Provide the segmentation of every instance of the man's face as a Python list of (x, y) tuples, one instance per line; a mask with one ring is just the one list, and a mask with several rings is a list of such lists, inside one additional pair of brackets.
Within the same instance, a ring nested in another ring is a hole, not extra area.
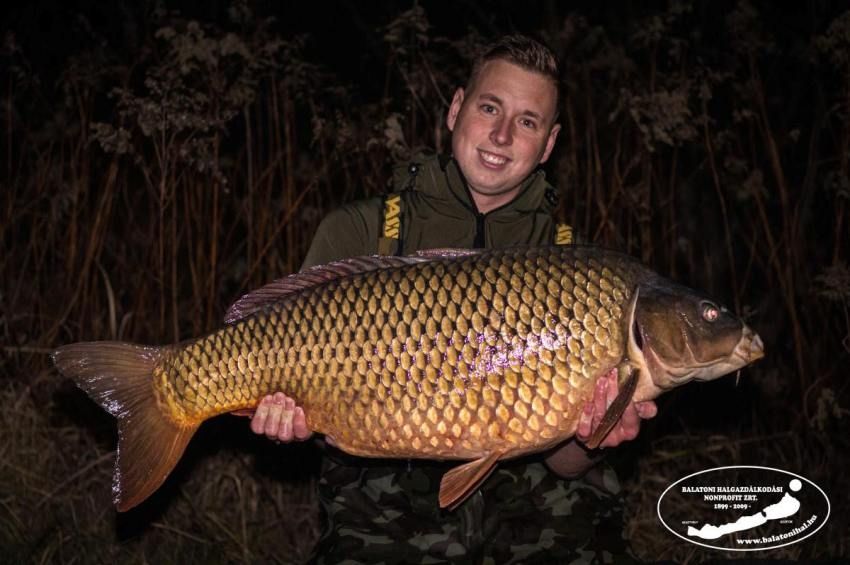
[(455, 93), (447, 118), (448, 129), (453, 132), (452, 145), (453, 154), (469, 186), (479, 211), (483, 213), (505, 204), (515, 197), (521, 183), (537, 166), (548, 159), (561, 126), (554, 124), (557, 92), (555, 86), (544, 75), (530, 71), (504, 60), (496, 59), (484, 64), (469, 93), (460, 88)]

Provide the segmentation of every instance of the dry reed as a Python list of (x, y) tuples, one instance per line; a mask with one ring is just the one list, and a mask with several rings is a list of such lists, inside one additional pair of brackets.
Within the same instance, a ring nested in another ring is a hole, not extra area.
[[(0, 203), (0, 362), (3, 410), (0, 417), (0, 545), (11, 562), (300, 562), (307, 558), (318, 531), (313, 452), (306, 448), (274, 448), (249, 436), (245, 421), (221, 418), (194, 440), (188, 457), (158, 495), (139, 512), (116, 517), (109, 500), (113, 422), (52, 370), (45, 353), (58, 344), (85, 339), (120, 339), (153, 343), (177, 341), (218, 327), (222, 312), (241, 292), (297, 269), (322, 214), (346, 200), (382, 193), (392, 164), (423, 146), (447, 150), (442, 114), (482, 34), (444, 38), (419, 4), (385, 24), (381, 55), (363, 64), (375, 88), (341, 82), (333, 60), (320, 62), (311, 56), (316, 37), (280, 37), (271, 23), (243, 12), (235, 22), (197, 23), (172, 14), (151, 16), (146, 48), (125, 61), (101, 46), (69, 56), (55, 93), (40, 84), (23, 50), (7, 40), (3, 66), (4, 122)], [(594, 241), (632, 252), (664, 273), (717, 294), (745, 315), (766, 339), (769, 357), (744, 375), (748, 383), (735, 392), (723, 387), (676, 394), (618, 463), (627, 477), (629, 538), (641, 558), (697, 562), (713, 556), (678, 544), (653, 520), (654, 500), (667, 483), (708, 465), (765, 462), (811, 477), (846, 504), (847, 479), (831, 471), (847, 462), (848, 385), (840, 380), (850, 352), (850, 278), (846, 277), (850, 239), (850, 114), (849, 15), (831, 7), (789, 8), (784, 17), (762, 18), (758, 8), (744, 1), (720, 17), (710, 3), (685, 3), (642, 9), (625, 29), (603, 12), (549, 19), (538, 29), (567, 60), (560, 146), (548, 169), (562, 191), (561, 216)], [(824, 534), (781, 555), (790, 559), (846, 555), (847, 517), (837, 515)], [(797, 9), (811, 21), (804, 55), (781, 47)], [(696, 33), (710, 24), (715, 43)]]

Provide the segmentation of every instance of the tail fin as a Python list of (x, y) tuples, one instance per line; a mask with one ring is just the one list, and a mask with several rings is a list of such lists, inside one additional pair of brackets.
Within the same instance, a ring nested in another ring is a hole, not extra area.
[(198, 425), (179, 425), (160, 409), (154, 394), (153, 370), (164, 354), (166, 348), (149, 347), (117, 342), (87, 342), (67, 345), (59, 348), (52, 356), (56, 366), (64, 375), (70, 378), (104, 409), (117, 418), (119, 439), (113, 482), (113, 500), (119, 511), (129, 510), (143, 501), (160, 486), (176, 464)]

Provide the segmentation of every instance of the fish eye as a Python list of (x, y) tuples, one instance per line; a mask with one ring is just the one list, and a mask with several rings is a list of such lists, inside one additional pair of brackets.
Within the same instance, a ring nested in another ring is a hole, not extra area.
[(701, 302), (702, 316), (707, 322), (714, 322), (719, 318), (720, 314), (720, 308), (712, 302), (706, 301)]

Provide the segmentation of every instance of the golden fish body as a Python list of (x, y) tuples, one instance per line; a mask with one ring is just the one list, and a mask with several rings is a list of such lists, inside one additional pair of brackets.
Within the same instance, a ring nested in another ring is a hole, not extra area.
[(762, 355), (760, 338), (720, 306), (653, 273), (628, 256), (594, 247), (561, 246), (490, 251), (437, 250), (413, 257), (362, 257), (321, 266), (275, 282), (242, 298), (228, 312), (228, 325), (212, 334), (178, 346), (157, 348), (107, 342), (65, 345), (53, 355), (58, 367), (118, 418), (119, 444), (114, 490), (120, 511), (142, 502), (167, 476), (200, 423), (214, 415), (254, 407), (264, 395), (281, 390), (303, 407), (309, 428), (330, 438), (335, 446), (359, 456), (474, 460), (447, 473), (440, 491), (441, 506), (456, 505), (503, 459), (548, 448), (575, 434), (582, 406), (592, 398), (596, 379), (616, 368), (627, 387), (606, 419), (609, 430), (630, 399), (645, 400), (692, 379), (707, 380), (741, 367)]
[(502, 251), (422, 262), (347, 276), (293, 295), (179, 350), (157, 369), (157, 389), (169, 414), (179, 422), (199, 422), (217, 414), (256, 405), (261, 396), (279, 390), (294, 398), (304, 409), (310, 429), (328, 435), (337, 446), (350, 453), (363, 456), (471, 459), (500, 448), (509, 456), (539, 449), (574, 434), (581, 405), (591, 397), (595, 380), (617, 364), (626, 352), (623, 318), (638, 269), (620, 256), (580, 253), (564, 246), (540, 250)]

